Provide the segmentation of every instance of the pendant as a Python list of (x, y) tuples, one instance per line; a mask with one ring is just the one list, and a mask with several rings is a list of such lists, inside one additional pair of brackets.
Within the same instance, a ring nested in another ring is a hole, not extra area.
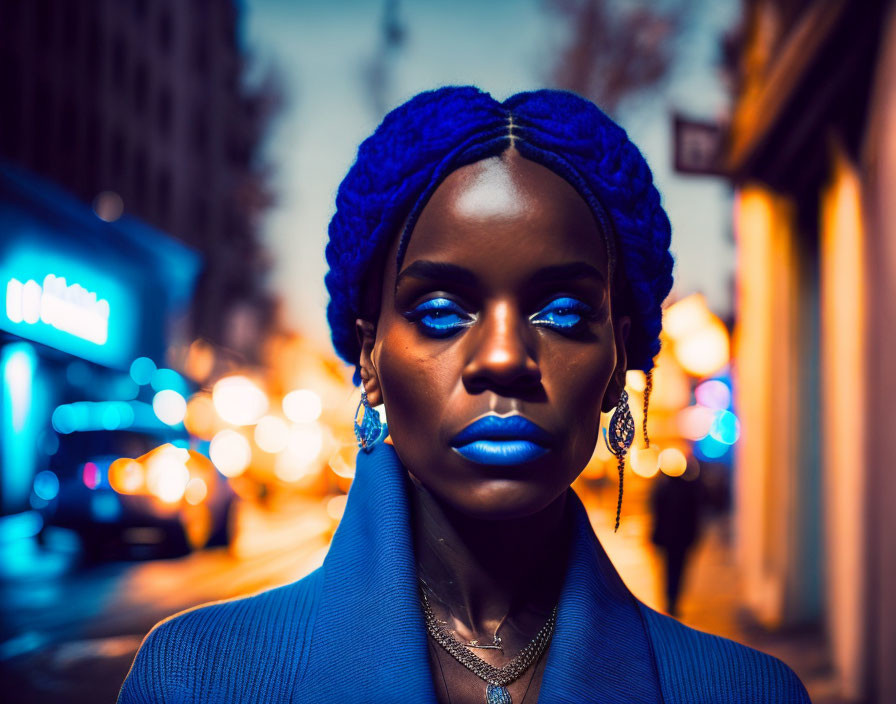
[(510, 694), (506, 687), (492, 684), (488, 684), (487, 689), (487, 704), (512, 704), (512, 699)]
[(477, 640), (473, 640), (466, 643), (464, 645), (469, 648), (488, 649), (495, 649), (503, 651), (502, 640), (499, 636), (495, 636), (493, 640), (493, 644), (487, 645), (482, 644)]

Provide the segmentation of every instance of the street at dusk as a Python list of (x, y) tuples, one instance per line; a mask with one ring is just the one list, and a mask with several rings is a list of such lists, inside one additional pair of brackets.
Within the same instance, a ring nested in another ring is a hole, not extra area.
[(492, 0), (188, 0), (0, 0), (0, 696), (4, 702), (484, 701), (500, 704), (566, 701), (708, 701), (886, 704), (896, 701), (896, 485), (893, 417), (896, 299), (896, 4), (891, 0)]

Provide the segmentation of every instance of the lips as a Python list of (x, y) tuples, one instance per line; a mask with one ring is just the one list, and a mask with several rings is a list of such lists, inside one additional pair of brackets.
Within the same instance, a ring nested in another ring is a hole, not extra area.
[(520, 415), (505, 416), (487, 415), (472, 423), (452, 438), (450, 444), (454, 450), (467, 459), (476, 463), (505, 466), (522, 464), (536, 459), (549, 451), (552, 439), (549, 433), (531, 421)]

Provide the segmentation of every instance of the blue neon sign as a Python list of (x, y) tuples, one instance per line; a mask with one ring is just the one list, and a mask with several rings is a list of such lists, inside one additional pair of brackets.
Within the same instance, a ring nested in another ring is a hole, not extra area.
[(135, 338), (138, 332), (139, 310), (131, 293), (113, 277), (96, 267), (60, 252), (47, 251), (23, 244), (0, 255), (0, 291), (5, 297), (5, 304), (0, 313), (0, 328), (15, 334), (107, 366), (120, 366), (124, 360), (133, 358)]

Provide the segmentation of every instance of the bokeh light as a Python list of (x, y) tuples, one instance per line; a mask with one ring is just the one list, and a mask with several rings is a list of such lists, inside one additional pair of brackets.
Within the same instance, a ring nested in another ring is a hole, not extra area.
[(212, 396), (214, 406), (219, 416), (228, 423), (239, 426), (255, 424), (264, 414), (268, 408), (268, 399), (264, 392), (250, 379), (241, 375), (235, 375), (220, 379), (214, 386)]
[(631, 466), (633, 471), (638, 475), (645, 478), (649, 478), (655, 476), (659, 469), (659, 449), (653, 446), (648, 448), (633, 448), (631, 451)]
[(110, 392), (110, 396), (118, 400), (132, 400), (138, 397), (140, 387), (130, 376), (124, 375), (119, 375), (112, 383), (112, 387)]
[(189, 433), (203, 440), (209, 440), (215, 435), (217, 415), (211, 397), (205, 393), (197, 393), (192, 396), (186, 406), (186, 412), (183, 420), (185, 427)]
[(102, 220), (109, 222), (113, 222), (120, 218), (124, 210), (124, 205), (123, 200), (119, 194), (113, 191), (105, 190), (99, 193), (94, 199), (93, 204), (94, 213)]
[(625, 384), (628, 389), (637, 393), (641, 393), (645, 391), (646, 387), (646, 376), (644, 372), (640, 370), (629, 370), (626, 374), (626, 380)]
[(172, 445), (165, 445), (151, 453), (146, 463), (146, 484), (150, 492), (166, 503), (177, 503), (183, 496), (190, 477), (186, 464), (189, 460), (189, 452), (185, 449), (176, 447)]
[(54, 432), (47, 430), (42, 435), (39, 442), (40, 448), (43, 453), (49, 456), (55, 455), (59, 449), (59, 440), (58, 435)]
[(314, 466), (310, 464), (297, 461), (286, 451), (279, 453), (275, 461), (274, 473), (277, 478), (288, 483), (296, 482), (314, 471)]
[(720, 459), (729, 451), (730, 446), (715, 439), (709, 435), (697, 441), (694, 446), (695, 453), (699, 459), (711, 461)]
[(201, 339), (197, 339), (191, 343), (185, 363), (185, 370), (188, 375), (196, 381), (201, 382), (205, 381), (213, 371), (215, 363), (215, 352), (213, 346)]
[(76, 425), (75, 413), (73, 407), (69, 404), (64, 404), (56, 408), (53, 412), (51, 420), (53, 427), (58, 433), (67, 434), (74, 432)]
[(664, 449), (659, 455), (659, 469), (665, 474), (672, 477), (677, 477), (683, 475), (687, 468), (687, 458), (681, 450), (673, 447)]
[(697, 403), (705, 407), (716, 410), (723, 410), (729, 408), (731, 401), (731, 391), (727, 384), (720, 380), (716, 379), (711, 379), (701, 383), (696, 387), (694, 392)]
[(336, 495), (327, 500), (326, 506), (326, 510), (329, 516), (335, 520), (340, 520), (344, 513), (347, 501), (347, 496), (341, 493), (340, 495)]
[(83, 465), (82, 472), (82, 481), (86, 487), (92, 490), (98, 486), (101, 480), (100, 470), (94, 462), (87, 462)]
[(247, 469), (251, 460), (251, 448), (247, 439), (240, 433), (232, 429), (225, 429), (218, 432), (211, 440), (209, 448), (209, 457), (222, 475), (229, 477), (237, 477)]
[(157, 417), (164, 423), (171, 426), (178, 425), (184, 420), (187, 409), (186, 399), (179, 393), (171, 389), (164, 389), (155, 394), (152, 404), (153, 410)]
[(678, 429), (682, 437), (692, 440), (698, 440), (705, 437), (709, 434), (715, 415), (714, 411), (702, 405), (688, 406), (677, 413), (676, 420)]
[(54, 499), (59, 494), (59, 480), (56, 474), (48, 470), (43, 470), (36, 474), (33, 481), (33, 492), (40, 498), (48, 502)]
[(110, 523), (116, 521), (120, 516), (122, 511), (121, 504), (116, 494), (109, 492), (99, 492), (92, 495), (89, 503), (91, 515), (96, 521)]
[(316, 424), (294, 425), (289, 429), (289, 437), (285, 453), (294, 461), (300, 464), (308, 464), (314, 461), (321, 451), (323, 443), (323, 434), (320, 425)]
[(662, 325), (664, 332), (675, 341), (682, 339), (693, 334), (705, 325), (710, 313), (702, 294), (692, 294), (672, 304), (664, 311)]
[(709, 432), (709, 435), (715, 440), (726, 445), (732, 445), (738, 440), (740, 433), (740, 424), (738, 419), (735, 414), (729, 411), (718, 411), (716, 414)]
[(278, 453), (286, 448), (289, 440), (289, 427), (285, 421), (278, 417), (269, 415), (261, 418), (255, 428), (254, 435), (255, 441), (259, 448), (264, 451), (270, 453)]
[(152, 375), (150, 383), (154, 391), (171, 390), (176, 391), (182, 395), (186, 395), (188, 391), (187, 383), (179, 373), (171, 369), (165, 368), (159, 368)]
[(337, 476), (350, 479), (355, 476), (355, 461), (357, 453), (357, 446), (346, 444), (330, 456), (328, 463), (329, 467)]
[(112, 463), (108, 471), (108, 477), (110, 485), (115, 491), (124, 494), (136, 494), (143, 490), (145, 481), (144, 471), (143, 467), (138, 461), (128, 458), (121, 458)]
[(150, 383), (153, 375), (156, 370), (156, 365), (152, 360), (146, 357), (138, 357), (131, 363), (129, 373), (134, 382), (139, 385), (145, 385)]
[(194, 477), (187, 482), (184, 493), (184, 498), (187, 503), (193, 505), (198, 505), (205, 499), (208, 493), (208, 489), (204, 480), (199, 477)]
[(288, 419), (295, 423), (310, 423), (315, 421), (320, 417), (322, 410), (322, 404), (320, 396), (314, 391), (307, 389), (300, 389), (289, 392), (283, 399), (282, 404), (284, 413)]
[(730, 348), (728, 331), (720, 320), (712, 316), (706, 322), (704, 326), (683, 338), (676, 341), (674, 349), (675, 356), (684, 369), (693, 376), (701, 377), (710, 375), (717, 372), (729, 362), (730, 356)]
[(122, 426), (123, 422), (122, 412), (118, 404), (111, 402), (107, 402), (102, 408), (100, 423), (104, 430), (115, 430)]

